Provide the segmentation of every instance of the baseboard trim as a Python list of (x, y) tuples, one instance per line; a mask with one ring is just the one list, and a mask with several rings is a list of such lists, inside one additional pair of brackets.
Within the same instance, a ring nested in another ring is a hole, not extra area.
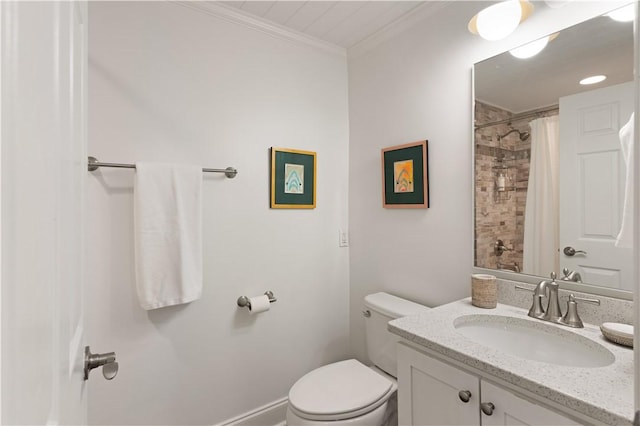
[(288, 398), (285, 397), (255, 409), (231, 419), (225, 421), (214, 426), (286, 426), (286, 412), (288, 404)]

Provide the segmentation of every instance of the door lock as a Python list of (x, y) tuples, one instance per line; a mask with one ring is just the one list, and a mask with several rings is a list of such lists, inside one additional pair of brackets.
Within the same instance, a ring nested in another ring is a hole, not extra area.
[(92, 354), (88, 345), (85, 349), (84, 376), (84, 380), (88, 380), (90, 371), (95, 368), (102, 366), (102, 372), (105, 379), (110, 380), (116, 376), (118, 371), (118, 364), (116, 361), (116, 356), (115, 352), (111, 352), (102, 354)]

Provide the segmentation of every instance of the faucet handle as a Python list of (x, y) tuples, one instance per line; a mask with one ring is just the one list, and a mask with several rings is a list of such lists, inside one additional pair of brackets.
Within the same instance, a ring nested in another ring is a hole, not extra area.
[(584, 326), (582, 321), (578, 314), (577, 309), (577, 300), (584, 302), (600, 305), (600, 300), (596, 299), (577, 297), (573, 294), (568, 295), (567, 307), (567, 311), (560, 321), (563, 324), (571, 327), (578, 328), (583, 328)]
[(572, 294), (569, 296), (570, 300), (572, 296), (575, 301), (578, 301), (590, 303), (599, 306), (601, 302), (600, 301), (599, 299), (588, 298), (578, 297)]
[(518, 285), (516, 285), (513, 287), (517, 290), (522, 290), (532, 292), (534, 292), (535, 288), (530, 288)]
[(550, 275), (550, 279), (551, 277), (552, 281), (555, 281), (556, 280), (557, 274), (555, 272), (551, 272)]
[(515, 290), (521, 290), (528, 291), (534, 293), (533, 296), (532, 306), (530, 308), (528, 312), (528, 316), (539, 319), (543, 316), (545, 312), (542, 306), (542, 300), (543, 294), (538, 293), (535, 288), (533, 289), (517, 285), (515, 285)]

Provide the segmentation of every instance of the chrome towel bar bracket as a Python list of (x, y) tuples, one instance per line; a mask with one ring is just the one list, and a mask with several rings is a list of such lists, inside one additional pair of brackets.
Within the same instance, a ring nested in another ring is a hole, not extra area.
[[(129, 168), (136, 169), (135, 164), (111, 163), (107, 163), (101, 162), (94, 157), (89, 155), (88, 160), (88, 171), (92, 172), (97, 170), (101, 167), (124, 168)], [(228, 167), (225, 169), (203, 168), (202, 171), (204, 172), (219, 173), (224, 173), (227, 178), (234, 178), (238, 173), (237, 169), (232, 167)]]
[[(250, 309), (251, 308), (251, 304), (250, 299), (246, 296), (240, 296), (237, 300), (237, 305), (240, 307), (246, 307)], [(272, 291), (267, 291), (263, 294), (265, 295), (269, 298), (269, 302), (274, 304), (277, 300), (274, 295)]]

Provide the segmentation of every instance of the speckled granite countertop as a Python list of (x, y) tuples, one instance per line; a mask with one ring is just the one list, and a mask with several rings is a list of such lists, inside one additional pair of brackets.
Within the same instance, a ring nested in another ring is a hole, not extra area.
[[(633, 391), (634, 369), (632, 349), (611, 343), (602, 336), (598, 326), (588, 324), (582, 329), (575, 329), (530, 318), (526, 310), (508, 305), (500, 304), (494, 309), (482, 309), (473, 306), (469, 298), (437, 307), (426, 313), (405, 317), (389, 322), (389, 330), (405, 339), (514, 385), (606, 424), (632, 424), (634, 412)], [(477, 343), (459, 333), (454, 326), (454, 321), (464, 315), (492, 315), (511, 317), (532, 322), (559, 329), (558, 335), (568, 331), (585, 337), (606, 347), (615, 357), (615, 361), (606, 367), (586, 368), (556, 365), (523, 359)]]

